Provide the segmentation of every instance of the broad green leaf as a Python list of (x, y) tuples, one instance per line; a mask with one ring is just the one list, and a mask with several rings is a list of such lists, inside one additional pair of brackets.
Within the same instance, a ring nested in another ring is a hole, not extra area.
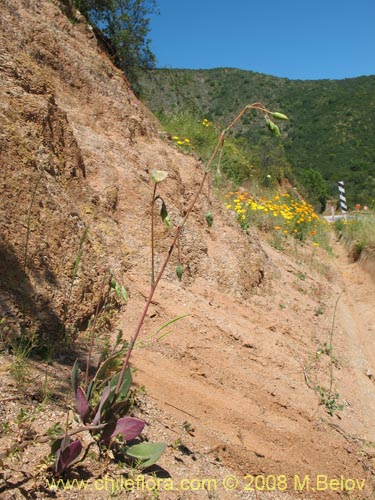
[(108, 358), (101, 364), (96, 373), (93, 380), (98, 382), (103, 380), (103, 379), (109, 370), (116, 368), (118, 361), (119, 357), (123, 355), (123, 350), (121, 350), (114, 354)]
[(118, 299), (123, 299), (125, 303), (126, 301), (127, 303), (127, 292), (125, 287), (117, 283), (116, 282), (115, 292)]
[(280, 130), (278, 126), (274, 124), (273, 130), (272, 130), (274, 134), (274, 135), (279, 136), (281, 136), (281, 134)]
[(86, 392), (86, 397), (88, 401), (90, 401), (92, 396), (93, 390), (95, 386), (95, 382), (93, 379), (88, 385)]
[(131, 457), (140, 461), (141, 461), (141, 467), (145, 468), (155, 464), (158, 460), (166, 448), (166, 443), (161, 442), (159, 443), (143, 443), (132, 446), (126, 449), (126, 454)]
[(152, 178), (153, 182), (158, 183), (164, 181), (168, 176), (168, 172), (159, 170), (152, 170), (151, 173), (151, 180)]
[(168, 228), (171, 228), (172, 227), (172, 223), (168, 214), (164, 219), (164, 221)]
[[(125, 371), (124, 377), (118, 395), (117, 400), (120, 401), (127, 399), (130, 389), (132, 383), (132, 379), (131, 372), (128, 366)], [(109, 399), (112, 401), (120, 374), (120, 371), (112, 378), (110, 382), (110, 386), (111, 390)]]

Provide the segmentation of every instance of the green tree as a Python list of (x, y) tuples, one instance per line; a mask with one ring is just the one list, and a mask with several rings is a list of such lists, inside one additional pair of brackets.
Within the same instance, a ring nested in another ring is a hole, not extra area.
[(327, 184), (321, 174), (318, 170), (308, 169), (303, 169), (299, 174), (299, 181), (302, 186), (301, 186), (300, 190), (302, 193), (309, 201), (314, 207), (316, 211), (321, 212), (325, 210), (326, 203), (328, 196), (328, 189)]
[(99, 29), (108, 40), (114, 51), (114, 61), (117, 66), (124, 71), (135, 92), (139, 91), (138, 79), (140, 70), (155, 67), (155, 57), (150, 48), (150, 41), (147, 37), (149, 30), (149, 15), (157, 11), (155, 0), (73, 0), (76, 6), (92, 25)]
[(285, 177), (288, 177), (291, 168), (286, 156), (283, 144), (278, 138), (273, 137), (263, 136), (258, 142), (258, 144), (250, 149), (250, 154), (251, 162), (256, 165), (262, 183), (267, 186), (282, 182)]

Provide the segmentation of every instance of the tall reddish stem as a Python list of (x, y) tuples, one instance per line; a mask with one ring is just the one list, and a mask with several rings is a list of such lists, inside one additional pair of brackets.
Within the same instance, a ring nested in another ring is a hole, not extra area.
[(155, 254), (154, 247), (154, 208), (156, 191), (157, 187), (157, 183), (155, 181), (154, 187), (151, 206), (151, 252), (152, 256), (151, 267), (151, 286), (153, 286), (155, 279), (155, 261), (154, 252)]
[[(176, 231), (168, 252), (159, 272), (153, 282), (145, 305), (130, 343), (129, 348), (124, 358), (120, 374), (115, 392), (115, 398), (118, 394), (121, 387), (126, 369), (135, 344), (139, 335), (147, 313), (155, 291), (162, 277), (169, 262), (175, 246), (179, 237), (180, 233), (192, 211), (201, 193), (211, 167), (220, 148), (224, 140), (226, 133), (239, 121), (246, 112), (252, 109), (256, 109), (265, 113), (272, 113), (264, 107), (261, 103), (254, 103), (254, 104), (246, 106), (235, 118), (226, 129), (222, 131), (215, 147), (209, 160), (197, 191), (193, 198), (181, 223), (176, 227)], [(155, 195), (155, 187), (154, 189), (153, 202)]]

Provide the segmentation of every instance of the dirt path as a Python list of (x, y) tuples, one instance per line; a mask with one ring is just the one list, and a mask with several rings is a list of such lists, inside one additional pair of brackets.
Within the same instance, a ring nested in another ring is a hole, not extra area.
[(351, 263), (343, 247), (336, 243), (334, 249), (338, 257), (335, 263), (339, 276), (339, 285), (343, 292), (338, 302), (333, 345), (343, 369), (334, 371), (340, 389), (340, 393), (346, 402), (346, 417), (342, 423), (344, 428), (360, 437), (369, 441), (375, 441), (375, 389), (374, 385), (375, 377), (375, 281), (371, 275), (362, 269), (360, 263)]
[[(216, 457), (239, 474), (285, 474), (289, 477), (308, 475), (313, 478), (320, 473), (333, 477), (364, 477), (363, 465), (358, 457), (375, 437), (375, 391), (372, 374), (375, 370), (375, 346), (372, 339), (373, 329), (375, 285), (370, 276), (356, 264), (351, 264), (339, 244), (334, 244), (335, 259), (324, 268), (307, 256), (289, 257), (262, 242), (267, 258), (268, 271), (273, 280), (246, 300), (234, 297), (228, 289), (218, 290), (216, 283), (197, 279), (192, 286), (177, 291), (167, 282), (160, 294), (170, 296), (167, 306), (160, 301), (160, 319), (185, 312), (190, 314), (162, 344), (139, 352), (134, 360), (139, 369), (137, 380), (146, 385), (148, 392), (162, 411), (180, 422), (187, 421), (196, 429), (190, 446), (203, 452), (215, 450)], [(345, 409), (329, 418), (314, 389), (317, 385), (329, 387), (329, 357), (324, 355), (317, 359), (319, 350), (329, 338), (336, 299), (344, 289), (337, 306), (333, 340), (334, 368), (333, 388), (339, 395), (339, 402)], [(209, 257), (216, 259), (221, 247), (209, 247)], [(334, 272), (322, 272), (332, 265)], [(327, 258), (321, 253), (322, 262)], [(325, 492), (329, 498), (333, 492)], [(308, 374), (308, 385), (304, 376)]]

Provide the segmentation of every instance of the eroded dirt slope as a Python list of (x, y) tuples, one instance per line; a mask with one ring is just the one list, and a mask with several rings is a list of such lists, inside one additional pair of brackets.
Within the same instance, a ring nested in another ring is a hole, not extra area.
[[(172, 333), (159, 343), (136, 351), (133, 361), (139, 385), (145, 385), (149, 396), (144, 411), (148, 416), (148, 435), (152, 438), (162, 436), (170, 445), (179, 438), (192, 450), (194, 459), (170, 448), (160, 462), (174, 477), (199, 477), (206, 473), (221, 479), (224, 473), (300, 475), (359, 478), (366, 479), (367, 496), (371, 488), (371, 458), (363, 440), (373, 440), (372, 380), (362, 369), (375, 369), (369, 357), (359, 366), (351, 366), (351, 359), (357, 359), (358, 337), (349, 347), (350, 318), (339, 326), (334, 382), (346, 409), (330, 418), (313, 387), (329, 385), (329, 358), (325, 353), (317, 355), (328, 340), (336, 297), (340, 292), (340, 273), (324, 254), (307, 249), (291, 257), (271, 248), (254, 230), (245, 235), (219, 201), (213, 200), (215, 223), (209, 230), (203, 216), (210, 204), (203, 193), (181, 238), (182, 260), (186, 271), (180, 284), (175, 275), (176, 255), (155, 297), (142, 335), (150, 334), (165, 321), (180, 314), (190, 314), (171, 328)], [(84, 327), (99, 300), (102, 277), (110, 268), (128, 290), (130, 299), (117, 324), (128, 338), (133, 333), (148, 292), (150, 278), (149, 221), (152, 190), (151, 169), (168, 170), (169, 178), (159, 187), (175, 224), (184, 214), (202, 176), (202, 167), (193, 157), (185, 156), (158, 137), (156, 120), (132, 94), (123, 75), (111, 63), (84, 22), (73, 25), (55, 1), (4, 0), (0, 5), (1, 172), (1, 314), (17, 330), (26, 325), (48, 337), (62, 335), (64, 319), (72, 329)], [(157, 224), (157, 266), (170, 245), (171, 234), (159, 220)], [(161, 498), (207, 498), (206, 493), (161, 493)], [(44, 493), (29, 479), (23, 489), (42, 499)], [(253, 498), (252, 493), (221, 493), (216, 498)], [(32, 477), (37, 458), (33, 454), (22, 466)], [(55, 366), (60, 384), (68, 383), (69, 370)], [(322, 491), (317, 496), (345, 496), (345, 492)], [(81, 248), (78, 272), (72, 285), (72, 271)], [(355, 395), (366, 386), (368, 404)], [(94, 467), (85, 471), (89, 478), (104, 472)], [(14, 410), (12, 401), (3, 408), (4, 418)], [(76, 498), (75, 493), (57, 491), (57, 497)], [(353, 491), (350, 498), (363, 498), (362, 492)], [(104, 498), (93, 491), (90, 498)], [(61, 406), (55, 406), (55, 413), (61, 415)], [(183, 426), (195, 431), (182, 433)]]

